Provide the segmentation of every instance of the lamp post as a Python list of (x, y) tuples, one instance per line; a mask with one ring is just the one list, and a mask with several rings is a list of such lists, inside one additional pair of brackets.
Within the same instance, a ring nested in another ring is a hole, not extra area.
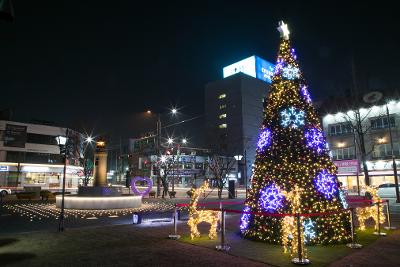
[(62, 195), (61, 209), (59, 217), (59, 222), (58, 231), (63, 233), (64, 229), (64, 217), (65, 219), (64, 212), (64, 203), (65, 191), (66, 173), (66, 169), (68, 150), (68, 144), (67, 146), (68, 138), (68, 129), (67, 127), (65, 137), (61, 136), (57, 136), (57, 141), (60, 148), (60, 153), (62, 156), (64, 166), (63, 171)]
[(389, 134), (391, 149), (392, 160), (394, 177), (395, 185), (396, 199), (396, 203), (400, 203), (399, 186), (397, 172), (397, 168), (394, 151), (393, 144), (391, 127), (390, 116), (388, 106), (386, 102), (386, 110), (387, 120), (388, 122)]
[[(237, 162), (237, 170), (239, 173), (239, 162), (242, 160), (243, 156), (244, 155), (235, 155), (234, 157)], [(236, 176), (238, 176), (237, 174)]]

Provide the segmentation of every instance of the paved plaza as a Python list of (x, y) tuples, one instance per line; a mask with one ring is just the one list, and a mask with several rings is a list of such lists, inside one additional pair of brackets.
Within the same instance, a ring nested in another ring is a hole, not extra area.
[[(25, 203), (30, 209), (22, 209), (22, 202), (6, 202), (1, 209), (0, 226), (0, 265), (13, 266), (177, 266), (270, 266), (292, 266), (291, 257), (287, 254), (283, 254), (281, 247), (243, 239), (239, 236), (238, 229), (240, 215), (227, 214), (226, 241), (232, 246), (229, 252), (217, 252), (214, 247), (221, 241), (207, 239), (208, 225), (202, 223), (199, 228), (203, 236), (196, 240), (190, 240), (187, 222), (187, 213), (182, 212), (181, 221), (178, 222), (178, 233), (183, 237), (177, 241), (168, 239), (168, 235), (173, 233), (172, 210), (174, 203), (188, 203), (188, 198), (169, 200), (147, 199), (141, 211), (143, 215), (143, 224), (132, 224), (132, 211), (106, 212), (94, 211), (89, 213), (77, 212), (70, 212), (66, 222), (66, 231), (62, 233), (57, 232), (58, 221), (52, 212), (52, 202)], [(376, 237), (369, 232), (364, 235), (365, 247), (355, 252), (342, 245), (330, 249), (322, 246), (309, 247), (309, 257), (314, 266), (327, 266), (329, 262), (333, 266), (396, 266), (400, 257), (396, 252), (400, 246), (400, 230), (394, 230), (386, 237)], [(229, 208), (240, 209), (243, 199), (234, 199), (239, 204), (233, 204)], [(392, 217), (394, 225), (399, 226), (399, 215), (394, 213)], [(37, 208), (41, 211), (42, 219), (39, 219)], [(217, 199), (209, 199), (210, 203)], [(333, 253), (325, 253), (331, 249)], [(30, 214), (37, 214), (33, 218)], [(321, 253), (329, 255), (323, 257)]]

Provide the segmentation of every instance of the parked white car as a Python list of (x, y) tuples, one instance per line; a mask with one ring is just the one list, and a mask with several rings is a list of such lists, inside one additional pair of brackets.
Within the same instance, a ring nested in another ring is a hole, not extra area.
[(9, 195), (12, 193), (11, 190), (12, 189), (4, 188), (0, 188), (0, 193), (2, 196)]
[[(396, 198), (395, 185), (394, 183), (387, 183), (379, 185), (378, 189), (378, 193), (379, 197), (384, 198)], [(400, 189), (400, 184), (399, 186), (399, 191)]]

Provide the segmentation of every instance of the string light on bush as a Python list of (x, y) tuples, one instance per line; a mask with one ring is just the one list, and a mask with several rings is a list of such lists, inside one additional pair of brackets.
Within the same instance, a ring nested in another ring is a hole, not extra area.
[(325, 196), (326, 199), (332, 199), (337, 191), (337, 184), (336, 177), (333, 175), (329, 173), (324, 169), (316, 176), (314, 180), (314, 184), (317, 190), (318, 191)]
[(298, 109), (294, 107), (289, 107), (281, 111), (281, 125), (284, 127), (289, 127), (296, 128), (300, 127), (304, 125), (305, 115), (304, 111)]

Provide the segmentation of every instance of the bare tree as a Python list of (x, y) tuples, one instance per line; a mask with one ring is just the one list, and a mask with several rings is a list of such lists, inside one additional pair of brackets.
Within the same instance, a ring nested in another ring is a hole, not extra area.
[[(355, 144), (358, 148), (365, 178), (365, 184), (369, 186), (370, 184), (370, 180), (367, 163), (366, 162), (369, 156), (375, 149), (376, 142), (371, 138), (372, 142), (371, 143), (371, 147), (367, 152), (366, 146), (366, 142), (365, 138), (370, 133), (372, 126), (368, 121), (372, 108), (370, 108), (362, 115), (359, 109), (355, 109), (350, 112), (344, 114), (343, 117), (346, 122), (350, 127), (355, 136)], [(381, 114), (378, 116), (379, 118), (385, 115)]]
[(218, 191), (218, 198), (221, 199), (222, 197), (222, 191), (228, 179), (228, 175), (229, 173), (233, 168), (235, 162), (234, 158), (227, 157), (215, 155), (213, 155), (210, 160), (208, 167), (210, 171), (213, 175), (215, 179), (217, 185)]

